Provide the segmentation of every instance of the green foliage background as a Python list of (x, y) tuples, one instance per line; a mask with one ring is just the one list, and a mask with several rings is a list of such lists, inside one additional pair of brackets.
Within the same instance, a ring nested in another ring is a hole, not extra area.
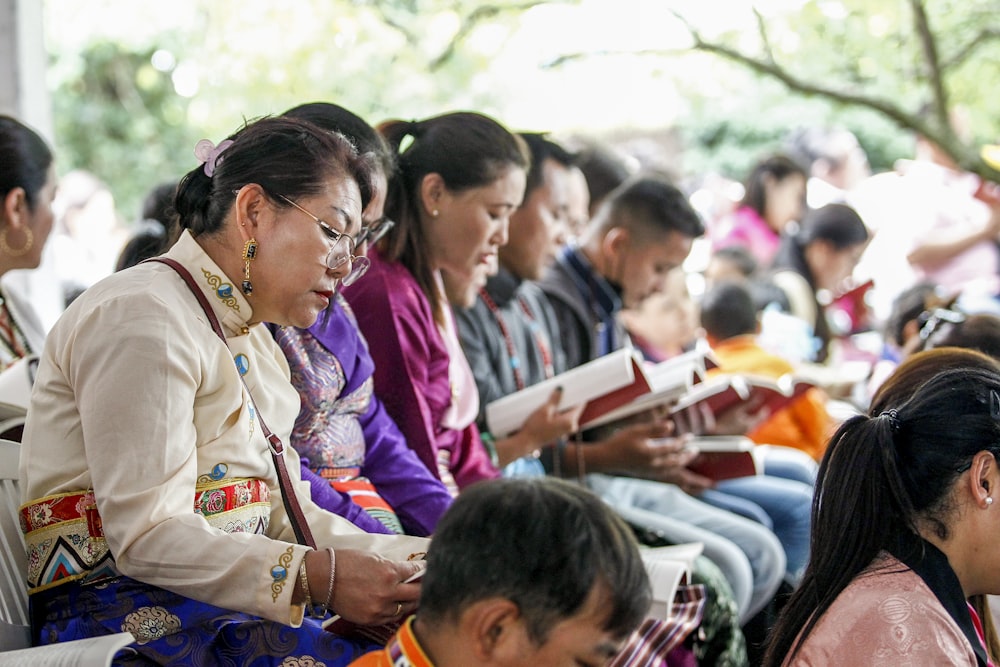
[[(143, 192), (162, 180), (175, 179), (193, 167), (192, 145), (203, 136), (219, 141), (245, 119), (277, 112), (309, 100), (334, 100), (374, 122), (391, 117), (421, 117), (459, 108), (483, 110), (518, 129), (597, 137), (671, 136), (665, 158), (684, 177), (712, 170), (739, 179), (762, 153), (777, 149), (791, 128), (815, 124), (842, 124), (856, 132), (877, 171), (913, 150), (911, 136), (873, 110), (793, 93), (783, 84), (714, 55), (693, 51), (680, 22), (663, 14), (664, 8), (684, 16), (702, 35), (784, 68), (803, 81), (891, 101), (912, 112), (932, 99), (920, 42), (912, 22), (911, 0), (793, 0), (758, 3), (768, 39), (764, 40), (747, 2), (604, 0), (481, 3), (470, 0), (296, 0), (278, 4), (261, 0), (178, 0), (167, 8), (118, 0), (48, 0), (45, 5), (59, 167), (86, 167), (110, 183), (125, 220), (135, 219)], [(942, 63), (952, 60), (978, 33), (986, 36), (967, 57), (945, 70), (950, 102), (968, 111), (970, 148), (1000, 139), (1000, 13), (995, 0), (926, 0), (926, 8)], [(580, 125), (579, 110), (599, 104), (601, 124)], [(585, 18), (599, 10), (611, 17), (584, 34)], [(639, 28), (660, 29), (660, 40), (642, 39)], [(196, 92), (178, 93), (184, 82), (196, 82)], [(151, 64), (157, 52), (170, 66)], [(575, 30), (579, 39), (566, 51)]]

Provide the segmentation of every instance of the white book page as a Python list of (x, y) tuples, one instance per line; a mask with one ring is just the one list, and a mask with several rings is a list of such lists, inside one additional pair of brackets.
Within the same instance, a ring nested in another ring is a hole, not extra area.
[(649, 367), (645, 370), (650, 386), (650, 392), (615, 410), (609, 412), (580, 426), (584, 428), (592, 428), (620, 420), (660, 406), (668, 405), (695, 387), (705, 374), (705, 351), (691, 351)]
[(485, 416), (489, 432), (496, 438), (506, 437), (520, 429), (528, 416), (546, 401), (557, 387), (563, 387), (563, 394), (559, 408), (565, 409), (577, 406), (632, 383), (635, 378), (633, 363), (634, 351), (626, 348), (604, 356), (490, 403), (486, 407)]
[(0, 663), (6, 667), (36, 667), (41, 664), (50, 667), (92, 667), (98, 665), (109, 665), (112, 659), (119, 650), (136, 640), (128, 631), (116, 634), (59, 643), (26, 649), (22, 649), (0, 653)]
[(756, 445), (753, 440), (745, 436), (730, 435), (717, 436), (705, 435), (691, 437), (684, 447), (701, 452), (741, 452), (752, 451)]
[(684, 577), (690, 578), (694, 560), (703, 552), (703, 544), (698, 542), (651, 548), (643, 547), (640, 552), (650, 580), (652, 592), (652, 602), (646, 617), (666, 621), (670, 616), (675, 595), (678, 587)]

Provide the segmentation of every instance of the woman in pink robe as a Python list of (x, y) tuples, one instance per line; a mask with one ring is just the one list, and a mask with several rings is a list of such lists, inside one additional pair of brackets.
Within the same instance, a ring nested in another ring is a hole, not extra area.
[(799, 587), (785, 607), (772, 634), (764, 665), (962, 665), (986, 667), (994, 664), (983, 635), (984, 621), (969, 600), (1000, 592), (1000, 569), (997, 565), (997, 536), (1000, 532), (1000, 506), (994, 507), (1000, 484), (1000, 368), (988, 357), (954, 349), (914, 356), (898, 368), (874, 398), (869, 414), (848, 419), (832, 438), (821, 465), (813, 513), (813, 557)]

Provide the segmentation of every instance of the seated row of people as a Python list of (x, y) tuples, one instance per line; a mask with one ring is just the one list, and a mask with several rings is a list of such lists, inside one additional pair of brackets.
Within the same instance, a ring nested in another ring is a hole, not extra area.
[[(792, 465), (717, 486), (686, 469), (685, 420), (651, 417), (593, 441), (577, 434), (579, 410), (560, 411), (558, 391), (511, 437), (491, 438), (481, 409), (491, 400), (628, 345), (619, 311), (640, 305), (685, 258), (704, 227), (680, 190), (653, 174), (630, 179), (611, 192), (576, 242), (566, 240), (572, 157), (541, 135), (514, 135), (490, 118), (466, 112), (372, 127), (336, 106), (316, 103), (249, 124), (218, 146), (203, 146), (200, 164), (178, 186), (175, 207), (182, 234), (162, 260), (140, 264), (88, 290), (51, 331), (41, 365), (25, 435), (22, 480), (38, 641), (50, 642), (126, 629), (139, 633), (135, 650), (150, 660), (201, 659), (221, 652), (264, 661), (275, 656), (264, 636), (287, 634), (287, 656), (310, 654), (341, 665), (377, 644), (321, 631), (332, 607), (342, 619), (365, 625), (397, 622), (415, 609), (421, 585), (408, 581), (429, 544), (418, 536), (430, 535), (461, 490), (504, 474), (576, 476), (637, 529), (673, 542), (702, 541), (707, 558), (697, 567), (714, 588), (719, 609), (732, 598), (740, 626), (764, 609), (782, 581), (794, 589), (808, 562), (812, 487)], [(738, 626), (714, 646), (739, 661)], [(762, 416), (745, 412), (724, 428), (752, 432)], [(150, 631), (150, 615), (166, 614), (166, 625)]]

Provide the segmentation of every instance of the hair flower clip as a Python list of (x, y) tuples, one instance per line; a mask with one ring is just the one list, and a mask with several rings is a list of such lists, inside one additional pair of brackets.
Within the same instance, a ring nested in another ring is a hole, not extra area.
[(211, 178), (219, 162), (220, 156), (226, 149), (233, 145), (234, 141), (229, 139), (224, 140), (216, 146), (211, 140), (203, 139), (196, 143), (194, 150), (194, 154), (199, 161), (203, 163), (203, 169), (206, 175)]

